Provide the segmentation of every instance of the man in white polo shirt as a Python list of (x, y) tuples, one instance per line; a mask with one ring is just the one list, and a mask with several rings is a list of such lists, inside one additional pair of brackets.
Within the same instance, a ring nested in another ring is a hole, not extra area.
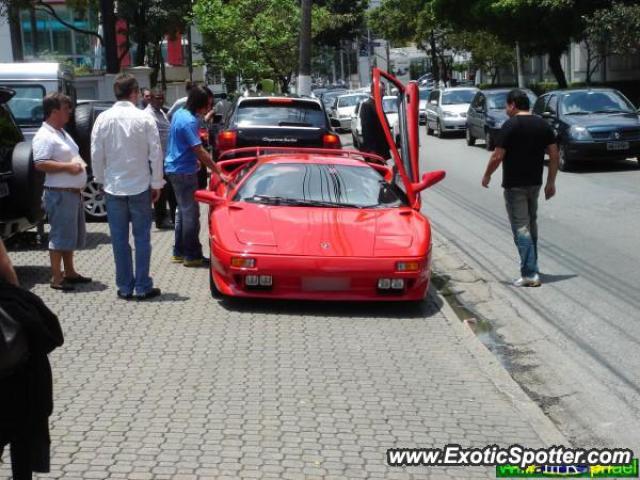
[[(50, 286), (54, 289), (65, 291), (74, 290), (74, 284), (91, 282), (90, 278), (80, 275), (75, 269), (73, 261), (73, 252), (84, 247), (86, 238), (85, 221), (81, 194), (87, 180), (86, 165), (79, 155), (78, 147), (72, 138), (63, 128), (69, 120), (72, 109), (72, 103), (69, 97), (57, 92), (47, 94), (43, 100), (43, 108), (45, 120), (32, 141), (35, 169), (45, 172), (44, 203), (50, 225), (49, 246), (52, 275)], [(61, 267), (64, 263), (64, 273)]]

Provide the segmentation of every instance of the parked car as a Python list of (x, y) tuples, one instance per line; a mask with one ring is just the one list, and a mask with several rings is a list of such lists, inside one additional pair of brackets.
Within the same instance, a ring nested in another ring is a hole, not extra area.
[(267, 97), (241, 97), (237, 99), (231, 111), (226, 118), (218, 135), (215, 148), (218, 155), (229, 149), (254, 146), (307, 147), (340, 148), (341, 144), (339, 136), (335, 134), (320, 100), (308, 97), (298, 97), (271, 96)]
[[(341, 150), (297, 148), (290, 149), (257, 147), (241, 150), (253, 152), (250, 156), (241, 158), (232, 150), (224, 153), (218, 164), (228, 178), (224, 182), (214, 174), (207, 190), (200, 190), (195, 193), (196, 200), (209, 205), (210, 287), (212, 296), (255, 297), (269, 299), (412, 301), (422, 301), (429, 288), (432, 241), (429, 220), (420, 211), (420, 192), (442, 179), (445, 172), (431, 172), (419, 177), (417, 83), (405, 87), (412, 95), (405, 95), (404, 86), (398, 84), (406, 118), (401, 124), (410, 126), (400, 133), (408, 147), (400, 155), (395, 149), (391, 166), (375, 154)], [(374, 82), (378, 83), (383, 73), (373, 68)], [(400, 173), (402, 186), (395, 183), (394, 169)], [(378, 91), (374, 102), (382, 109), (382, 99)], [(390, 135), (388, 124), (381, 118), (385, 134)], [(387, 81), (395, 81), (387, 75)]]
[(420, 101), (419, 106), (419, 118), (420, 124), (426, 123), (426, 109), (428, 101), (429, 96), (431, 92), (430, 88), (426, 88), (421, 87), (419, 90)]
[(44, 180), (44, 175), (34, 168), (31, 146), (31, 142), (26, 141), (9, 108), (8, 104), (15, 95), (15, 91), (6, 87), (0, 87), (0, 238), (6, 239), (17, 233), (30, 229), (42, 221), (44, 214), (41, 204)]
[[(388, 123), (392, 132), (396, 132), (398, 121), (398, 96), (383, 96), (383, 108)], [(361, 146), (363, 140), (361, 119), (360, 114), (360, 108), (363, 102), (370, 97), (366, 97), (359, 101), (352, 117), (351, 127), (353, 146), (359, 149)]]
[(69, 96), (75, 104), (76, 97), (73, 72), (59, 63), (0, 63), (0, 85), (8, 87), (16, 92), (9, 102), (9, 106), (26, 140), (30, 141), (38, 130), (44, 119), (42, 100), (47, 93), (59, 91)]
[(446, 133), (465, 132), (467, 120), (466, 121), (467, 112), (473, 98), (478, 91), (478, 88), (458, 87), (453, 88), (435, 89), (430, 93), (428, 102), (426, 108), (426, 130), (428, 135), (434, 134), (440, 138), (444, 137)]
[(331, 108), (328, 112), (333, 126), (339, 130), (346, 131), (350, 131), (351, 127), (351, 120), (357, 104), (361, 101), (366, 99), (369, 95), (365, 93), (351, 93), (337, 96)]
[(560, 152), (560, 169), (564, 171), (569, 170), (574, 163), (583, 161), (606, 160), (615, 161), (640, 156), (640, 117), (634, 105), (619, 91), (608, 88), (586, 88), (584, 89), (562, 90), (549, 92), (538, 99), (533, 108), (533, 113), (547, 120), (556, 133)]
[[(508, 118), (506, 111), (506, 101), (508, 93), (512, 90), (508, 88), (498, 88), (496, 89), (488, 89), (477, 92), (467, 112), (467, 122), (466, 137), (467, 145), (471, 146), (475, 144), (476, 139), (484, 139), (485, 143), (485, 148), (490, 151), (494, 150), (498, 132), (503, 124)], [(529, 89), (523, 89), (529, 98), (532, 108), (537, 98), (535, 94)]]

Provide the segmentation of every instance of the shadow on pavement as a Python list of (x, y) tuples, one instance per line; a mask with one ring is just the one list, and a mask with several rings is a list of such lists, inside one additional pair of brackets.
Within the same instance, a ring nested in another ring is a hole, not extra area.
[(21, 266), (15, 265), (14, 267), (20, 283), (23, 288), (30, 290), (36, 285), (41, 284), (48, 284), (50, 281), (51, 270), (49, 266)]
[(442, 306), (440, 298), (431, 295), (422, 302), (346, 302), (300, 301), (225, 298), (220, 302), (220, 306), (229, 312), (248, 313), (261, 313), (314, 316), (319, 317), (357, 317), (388, 318), (428, 318), (438, 313)]
[[(634, 160), (614, 161), (589, 161), (581, 162), (578, 160), (570, 165), (570, 170), (564, 173), (575, 174), (587, 174), (602, 173), (615, 172), (634, 171), (640, 169), (640, 163)], [(548, 164), (548, 159), (545, 159), (545, 164)]]
[(578, 274), (573, 274), (557, 275), (540, 273), (539, 275), (541, 280), (543, 284), (548, 283), (553, 283), (571, 279), (578, 277)]

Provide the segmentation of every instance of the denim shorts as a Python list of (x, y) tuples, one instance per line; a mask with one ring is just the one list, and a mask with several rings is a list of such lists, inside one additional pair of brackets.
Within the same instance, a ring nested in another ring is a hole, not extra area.
[(64, 191), (49, 190), (45, 189), (44, 194), (44, 204), (50, 226), (49, 239), (49, 249), (60, 251), (72, 251), (84, 248), (86, 240), (86, 231), (84, 213), (81, 194), (77, 193)]

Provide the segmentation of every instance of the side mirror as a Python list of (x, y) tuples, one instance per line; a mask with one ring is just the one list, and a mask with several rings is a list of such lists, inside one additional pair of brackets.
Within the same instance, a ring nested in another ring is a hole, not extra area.
[(438, 101), (436, 100), (431, 100), (428, 102), (432, 105), (436, 105), (436, 106), (438, 105)]
[(445, 170), (437, 170), (423, 174), (421, 181), (417, 183), (412, 183), (412, 189), (417, 193), (418, 193), (436, 184), (445, 178), (446, 174)]
[(194, 195), (196, 201), (207, 204), (213, 207), (219, 206), (227, 201), (218, 195), (214, 192), (207, 190), (197, 190)]
[(541, 115), (543, 119), (553, 119), (554, 117), (554, 116), (551, 112), (547, 111), (543, 112), (542, 115)]
[(331, 125), (332, 127), (336, 128), (340, 128), (341, 125), (339, 120), (335, 119), (336, 118), (332, 118), (330, 119)]

